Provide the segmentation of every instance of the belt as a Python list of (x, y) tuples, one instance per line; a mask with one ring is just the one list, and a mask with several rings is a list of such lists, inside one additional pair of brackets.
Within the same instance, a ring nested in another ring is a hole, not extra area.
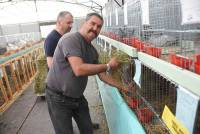
[(66, 99), (73, 101), (78, 101), (83, 98), (84, 98), (83, 94), (81, 97), (77, 98), (70, 97), (63, 94), (63, 92), (57, 91), (53, 89), (46, 85), (46, 87), (47, 91), (51, 93), (51, 94), (55, 94), (65, 98)]

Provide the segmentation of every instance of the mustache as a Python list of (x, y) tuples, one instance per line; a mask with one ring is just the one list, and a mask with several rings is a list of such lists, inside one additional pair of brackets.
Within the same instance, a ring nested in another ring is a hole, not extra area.
[(89, 30), (89, 32), (93, 32), (96, 36), (98, 36), (97, 32), (92, 30)]

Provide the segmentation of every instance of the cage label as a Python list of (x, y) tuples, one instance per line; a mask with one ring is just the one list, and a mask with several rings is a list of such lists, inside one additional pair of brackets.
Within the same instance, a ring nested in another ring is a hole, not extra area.
[[(189, 131), (192, 134), (195, 128), (195, 122), (196, 120), (198, 107), (199, 97), (193, 94), (183, 87), (179, 85), (177, 89), (177, 96), (176, 113), (176, 118), (181, 121), (184, 125)], [(187, 115), (186, 117), (186, 112), (188, 116), (189, 114), (190, 116), (190, 118), (189, 119)]]
[(168, 127), (172, 134), (189, 134), (189, 132), (187, 128), (178, 120), (176, 118), (167, 106), (165, 104), (164, 112), (163, 110), (162, 118), (166, 125)]

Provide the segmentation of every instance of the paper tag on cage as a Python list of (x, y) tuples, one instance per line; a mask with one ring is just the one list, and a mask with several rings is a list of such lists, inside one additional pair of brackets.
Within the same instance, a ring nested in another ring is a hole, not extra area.
[(190, 134), (188, 130), (182, 123), (182, 122), (179, 121), (173, 114), (169, 108), (165, 105), (164, 110), (162, 116), (162, 118), (164, 122), (169, 129), (172, 134)]
[(134, 81), (136, 82), (139, 87), (141, 87), (141, 83), (140, 85), (141, 81), (140, 82), (141, 74), (141, 61), (140, 61), (136, 59), (134, 59), (136, 67), (136, 73), (135, 71)]
[(0, 69), (0, 73), (1, 79), (3, 76), (3, 72), (1, 67)]
[[(176, 118), (180, 120), (188, 129), (191, 134), (194, 133), (195, 123), (196, 119), (198, 115), (197, 114), (198, 107), (199, 97), (193, 94), (186, 89), (179, 85), (177, 89), (177, 96), (176, 113)], [(189, 114), (190, 116), (190, 118), (189, 119), (187, 115), (186, 117), (186, 112), (188, 116)]]

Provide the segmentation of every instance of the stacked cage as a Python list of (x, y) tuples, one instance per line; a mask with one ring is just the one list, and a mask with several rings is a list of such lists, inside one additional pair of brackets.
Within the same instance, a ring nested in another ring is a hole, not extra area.
[[(200, 23), (186, 24), (183, 23), (183, 0), (149, 0), (149, 24), (143, 22), (142, 11), (142, 2), (139, 0), (128, 0), (124, 6), (117, 8), (117, 13), (112, 12), (110, 16), (112, 20), (112, 23), (104, 28), (102, 33), (106, 36), (127, 45), (132, 46), (137, 49), (138, 52), (142, 52), (159, 59), (173, 64), (177, 71), (180, 69), (194, 73), (196, 80), (196, 75), (200, 74), (200, 45), (199, 38), (200, 32), (198, 28)], [(121, 91), (122, 95), (130, 107), (136, 114), (139, 120), (144, 127), (147, 133), (154, 134), (166, 134), (170, 132), (162, 118), (165, 107), (168, 107), (173, 115), (181, 121), (188, 129), (189, 133), (199, 134), (200, 130), (200, 119), (199, 115), (200, 111), (199, 104), (199, 94), (190, 89), (182, 92), (181, 84), (175, 80), (170, 79), (165, 73), (160, 73), (152, 68), (148, 64), (141, 62), (141, 75), (139, 85), (134, 79), (136, 66), (135, 62), (139, 60), (129, 57), (128, 64), (121, 67), (122, 71), (124, 67), (124, 71), (120, 72), (119, 79), (123, 85), (129, 87), (132, 83), (134, 86), (127, 91)], [(191, 99), (197, 98), (192, 106), (194, 117), (194, 119), (183, 121), (180, 112), (180, 107), (181, 103), (185, 104), (185, 100), (182, 101), (180, 96), (186, 92), (188, 92), (188, 96), (192, 96)], [(99, 38), (97, 42), (101, 44), (102, 50), (101, 54), (108, 58), (116, 48), (110, 46), (106, 41)], [(123, 12), (127, 12), (127, 23), (126, 20), (126, 13)], [(116, 20), (114, 24), (113, 19)], [(107, 54), (103, 53), (107, 51)], [(117, 14), (118, 21), (116, 18)], [(116, 51), (120, 53), (122, 52)], [(128, 75), (126, 75), (128, 71)]]

